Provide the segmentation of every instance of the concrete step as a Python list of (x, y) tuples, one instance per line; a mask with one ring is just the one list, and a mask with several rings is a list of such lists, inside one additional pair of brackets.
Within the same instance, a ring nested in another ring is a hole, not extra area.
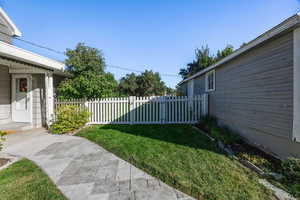
[(11, 134), (21, 132), (28, 130), (33, 129), (32, 125), (29, 123), (9, 122), (11, 123), (1, 124), (0, 125), (0, 131), (3, 131), (7, 133), (7, 134)]

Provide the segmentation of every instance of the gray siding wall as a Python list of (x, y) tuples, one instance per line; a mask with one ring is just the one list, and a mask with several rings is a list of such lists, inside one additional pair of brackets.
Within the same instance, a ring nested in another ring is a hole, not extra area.
[[(246, 138), (251, 142), (263, 148), (267, 151), (274, 153), (282, 157), (293, 156), (300, 157), (300, 143), (292, 142), (293, 110), (293, 34), (291, 32), (263, 44), (257, 47), (216, 69), (216, 91), (209, 93), (209, 112), (218, 118), (220, 123), (226, 125)], [(205, 77), (204, 75), (194, 80), (194, 94), (202, 94), (205, 90)]]
[(11, 76), (10, 76), (8, 67), (2, 66), (0, 66), (0, 124), (3, 123), (5, 123), (11, 121)]
[(6, 22), (2, 17), (0, 14), (0, 41), (3, 41), (7, 43), (12, 43), (12, 33), (8, 26)]
[(188, 84), (186, 83), (184, 83), (179, 87), (180, 95), (185, 96), (189, 95), (186, 93), (188, 92), (187, 89)]
[(32, 101), (33, 105), (32, 109), (33, 115), (33, 126), (36, 127), (41, 127), (46, 124), (45, 123), (45, 86), (44, 75), (38, 74), (34, 74), (32, 80), (32, 96), (33, 100)]
[(194, 95), (199, 95), (205, 93), (205, 76), (200, 76), (194, 79)]

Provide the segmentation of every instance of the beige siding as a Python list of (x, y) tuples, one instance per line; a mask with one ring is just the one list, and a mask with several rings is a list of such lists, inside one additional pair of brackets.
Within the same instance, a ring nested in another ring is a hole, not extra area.
[(0, 18), (0, 41), (3, 41), (7, 43), (11, 43), (12, 41), (12, 33), (10, 29), (9, 30), (8, 25), (4, 19), (2, 19), (1, 15)]
[[(215, 116), (219, 119), (220, 123), (228, 126), (248, 139), (252, 142), (262, 146), (268, 150), (282, 157), (291, 156), (295, 156), (300, 157), (300, 143), (292, 142), (293, 110), (293, 34), (291, 32), (269, 41), (259, 46), (221, 66), (216, 69), (216, 91), (209, 93), (209, 109), (210, 114)], [(194, 89), (196, 95), (205, 91), (205, 80), (204, 75), (194, 80)]]
[(36, 127), (40, 127), (44, 125), (45, 125), (45, 96), (44, 83), (45, 83), (44, 79), (44, 75), (33, 75), (32, 84), (32, 94), (33, 102), (32, 100), (33, 106), (33, 126)]
[(3, 123), (7, 122), (11, 120), (11, 77), (9, 73), (8, 67), (2, 66), (0, 66), (0, 124)]

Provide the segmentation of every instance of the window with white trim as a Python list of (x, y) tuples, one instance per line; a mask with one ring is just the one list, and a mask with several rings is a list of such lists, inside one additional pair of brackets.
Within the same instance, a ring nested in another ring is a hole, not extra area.
[(205, 75), (205, 88), (206, 92), (215, 91), (215, 70), (214, 70), (207, 72)]

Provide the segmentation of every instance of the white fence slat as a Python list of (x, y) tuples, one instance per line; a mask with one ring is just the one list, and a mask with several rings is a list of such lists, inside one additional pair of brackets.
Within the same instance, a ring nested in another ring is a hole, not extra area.
[(69, 105), (78, 106), (79, 110), (83, 110), (85, 106), (91, 114), (89, 120), (89, 124), (107, 124), (111, 123), (120, 124), (149, 124), (180, 123), (196, 123), (200, 118), (208, 113), (208, 95), (206, 94), (191, 97), (183, 96), (162, 96), (140, 97), (120, 97), (96, 99), (92, 99), (88, 100), (84, 99), (77, 99), (63, 100), (55, 99), (55, 109), (59, 109), (62, 105)]

